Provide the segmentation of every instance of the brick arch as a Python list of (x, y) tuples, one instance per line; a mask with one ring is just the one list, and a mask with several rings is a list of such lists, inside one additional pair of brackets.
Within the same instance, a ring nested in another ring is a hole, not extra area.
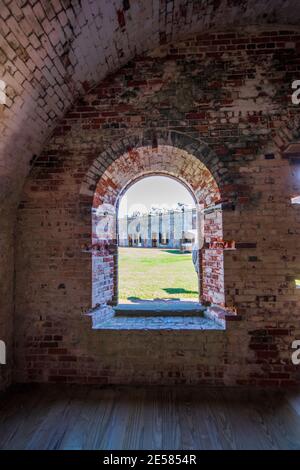
[(159, 145), (155, 148), (149, 147), (141, 147), (129, 150), (112, 163), (101, 176), (95, 189), (93, 200), (93, 208), (97, 207), (101, 204), (111, 204), (115, 206), (120, 195), (132, 184), (145, 176), (162, 174), (173, 177), (185, 185), (193, 195), (196, 203), (202, 204), (206, 207), (220, 201), (220, 192), (217, 184), (211, 173), (203, 163), (192, 155), (185, 151), (174, 147), (163, 145)]
[(155, 152), (160, 146), (175, 148), (182, 151), (186, 154), (192, 156), (210, 172), (219, 189), (221, 199), (223, 196), (223, 189), (227, 181), (228, 171), (223, 163), (209, 147), (202, 141), (189, 136), (186, 134), (171, 130), (172, 131), (152, 132), (146, 131), (142, 133), (132, 135), (113, 144), (96, 158), (85, 175), (80, 190), (80, 195), (85, 198), (93, 199), (98, 182), (111, 163), (118, 159), (121, 155), (131, 154), (139, 148), (147, 148), (151, 149)]
[[(194, 196), (195, 202), (204, 208), (211, 208), (209, 213), (202, 213), (200, 226), (206, 242), (217, 241), (223, 238), (222, 218), (222, 211), (218, 204), (221, 199), (220, 189), (214, 176), (204, 163), (194, 155), (178, 147), (158, 143), (154, 146), (146, 145), (140, 147), (132, 148), (126, 138), (124, 146), (114, 145), (115, 158), (107, 151), (92, 165), (84, 182), (81, 189), (81, 195), (89, 198), (85, 202), (92, 209), (92, 263), (93, 279), (92, 288), (93, 294), (92, 299), (93, 306), (107, 302), (116, 304), (118, 297), (118, 251), (116, 231), (116, 222), (118, 201), (125, 189), (138, 180), (149, 175), (159, 175), (171, 176), (186, 186)], [(201, 299), (223, 306), (225, 302), (224, 295), (223, 252), (219, 247), (214, 250), (206, 250), (205, 244), (200, 253), (201, 288), (199, 292)], [(188, 149), (192, 148), (207, 161), (213, 169), (220, 182), (224, 181), (225, 172), (219, 171), (224, 167), (218, 165), (215, 157), (203, 143), (196, 146), (194, 138)], [(107, 166), (104, 159), (109, 155), (111, 163)], [(125, 147), (126, 151), (117, 158), (118, 152), (122, 152)], [(187, 140), (180, 140), (182, 145)]]

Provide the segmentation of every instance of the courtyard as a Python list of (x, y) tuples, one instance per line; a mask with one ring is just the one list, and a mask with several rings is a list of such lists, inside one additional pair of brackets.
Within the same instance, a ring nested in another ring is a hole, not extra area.
[(141, 300), (153, 299), (198, 300), (198, 279), (192, 261), (192, 257), (191, 253), (182, 253), (178, 250), (166, 249), (130, 248), (119, 247), (119, 301), (122, 303), (137, 302)]

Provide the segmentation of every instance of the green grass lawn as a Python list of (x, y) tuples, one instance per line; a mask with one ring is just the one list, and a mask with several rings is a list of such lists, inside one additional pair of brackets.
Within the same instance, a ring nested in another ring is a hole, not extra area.
[(193, 266), (191, 254), (182, 254), (178, 250), (160, 249), (130, 248), (119, 247), (119, 301), (124, 303), (140, 299), (192, 299), (197, 300), (198, 296), (198, 280)]

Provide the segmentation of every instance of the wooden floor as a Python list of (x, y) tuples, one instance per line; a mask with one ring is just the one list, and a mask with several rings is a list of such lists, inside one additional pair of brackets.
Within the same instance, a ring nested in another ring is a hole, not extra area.
[(287, 395), (277, 392), (251, 392), (232, 389), (220, 390), (204, 390), (200, 387), (194, 388), (135, 388), (127, 387), (107, 388), (85, 387), (52, 386), (24, 386), (13, 389), (4, 395), (0, 395), (0, 449), (127, 449), (168, 450), (221, 449), (300, 449), (300, 394)]

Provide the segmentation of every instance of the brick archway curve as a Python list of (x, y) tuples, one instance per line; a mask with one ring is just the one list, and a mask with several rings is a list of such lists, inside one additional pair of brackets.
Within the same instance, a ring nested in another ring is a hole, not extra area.
[(216, 183), (220, 192), (221, 200), (223, 195), (223, 188), (227, 181), (228, 175), (228, 171), (224, 164), (208, 145), (201, 140), (177, 131), (172, 130), (168, 131), (146, 131), (133, 134), (116, 142), (111, 145), (96, 158), (86, 173), (80, 188), (80, 196), (86, 203), (90, 201), (91, 205), (99, 180), (112, 163), (122, 156), (136, 149), (147, 147), (155, 150), (160, 146), (166, 146), (179, 149), (194, 157), (210, 172)]
[(185, 186), (192, 196), (194, 200), (195, 204), (200, 204), (207, 207), (220, 201), (220, 193), (219, 188), (212, 174), (203, 163), (192, 155), (183, 150), (174, 147), (163, 145), (159, 145), (155, 148), (149, 147), (140, 147), (136, 149), (131, 149), (114, 161), (104, 172), (101, 176), (98, 182), (94, 193), (93, 202), (93, 208), (96, 209), (101, 205), (110, 205), (113, 212), (117, 211), (119, 200), (129, 187), (138, 181), (148, 176), (159, 175), (167, 176), (173, 178)]

